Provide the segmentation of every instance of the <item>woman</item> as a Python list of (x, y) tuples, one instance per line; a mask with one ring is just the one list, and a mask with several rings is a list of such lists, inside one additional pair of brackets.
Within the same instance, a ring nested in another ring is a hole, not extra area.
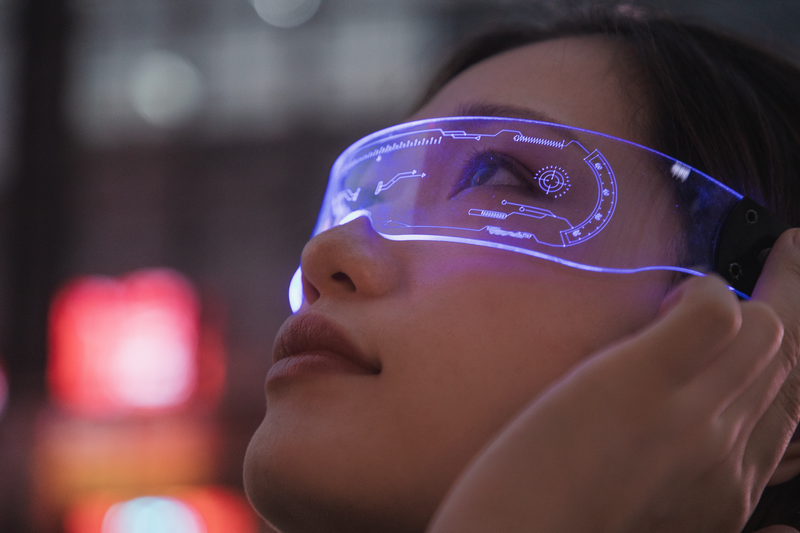
[[(768, 481), (783, 482), (800, 474), (800, 442), (788, 443), (800, 413), (797, 362), (800, 306), (800, 233), (787, 231), (775, 245), (750, 302), (738, 302), (717, 277), (693, 278), (679, 284), (673, 272), (658, 270), (626, 274), (595, 272), (487, 247), (435, 241), (396, 241), (382, 238), (364, 216), (314, 236), (301, 256), (304, 303), (280, 331), (266, 385), (268, 411), (247, 452), (244, 481), (254, 506), (282, 531), (739, 531)], [(456, 59), (413, 119), (477, 114), (536, 119), (602, 133), (659, 150), (719, 178), (797, 226), (799, 185), (789, 177), (799, 169), (800, 74), (776, 58), (707, 31), (658, 20), (644, 21), (613, 15), (536, 31), (506, 32), (480, 41)], [(471, 185), (510, 180), (490, 162)], [(675, 246), (647, 248), (654, 261), (679, 261)], [(666, 226), (654, 243), (677, 239), (676, 226)]]

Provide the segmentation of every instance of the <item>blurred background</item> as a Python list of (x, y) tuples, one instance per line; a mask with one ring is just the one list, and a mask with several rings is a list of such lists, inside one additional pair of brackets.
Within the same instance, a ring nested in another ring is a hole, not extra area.
[[(481, 0), (0, 0), (0, 532), (41, 533), (250, 533), (271, 531), (250, 509), (242, 489), (241, 468), (245, 447), (264, 413), (263, 380), (269, 364), (274, 334), (289, 312), (287, 288), (314, 223), (329, 168), (337, 154), (358, 137), (407, 117), (432, 73), (456, 42), (493, 24), (516, 19), (520, 10), (533, 19), (584, 2)], [(794, 54), (800, 53), (800, 0), (674, 0), (635, 2), (726, 26)]]

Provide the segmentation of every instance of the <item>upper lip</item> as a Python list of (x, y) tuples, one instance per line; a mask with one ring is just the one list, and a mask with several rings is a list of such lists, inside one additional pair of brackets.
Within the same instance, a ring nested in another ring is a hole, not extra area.
[(289, 357), (302, 354), (328, 353), (343, 358), (374, 374), (380, 373), (380, 364), (376, 361), (370, 361), (343, 330), (331, 321), (317, 314), (303, 314), (292, 317), (283, 325), (276, 339), (273, 350), (273, 363)]

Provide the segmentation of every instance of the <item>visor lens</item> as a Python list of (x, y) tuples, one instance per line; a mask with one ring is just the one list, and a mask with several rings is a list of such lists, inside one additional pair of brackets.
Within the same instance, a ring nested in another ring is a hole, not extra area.
[(711, 269), (717, 229), (741, 195), (711, 178), (671, 158), (641, 146), (603, 134), (536, 121), (488, 117), (452, 117), (398, 125), (368, 136), (347, 149), (335, 163), (314, 235), (359, 216), (369, 216), (376, 231), (392, 240), (437, 240), (489, 246), (539, 257), (582, 269), (621, 272), (662, 269), (692, 272)]

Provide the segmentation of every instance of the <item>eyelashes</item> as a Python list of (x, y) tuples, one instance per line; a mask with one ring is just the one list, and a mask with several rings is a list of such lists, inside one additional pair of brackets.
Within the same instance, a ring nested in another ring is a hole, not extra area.
[(538, 194), (534, 185), (536, 181), (532, 172), (516, 159), (505, 154), (486, 149), (482, 151), (475, 151), (465, 164), (460, 177), (450, 194), (451, 199), (455, 197), (462, 192), (471, 188), (484, 186), (499, 187), (513, 187), (521, 189), (529, 194)]

